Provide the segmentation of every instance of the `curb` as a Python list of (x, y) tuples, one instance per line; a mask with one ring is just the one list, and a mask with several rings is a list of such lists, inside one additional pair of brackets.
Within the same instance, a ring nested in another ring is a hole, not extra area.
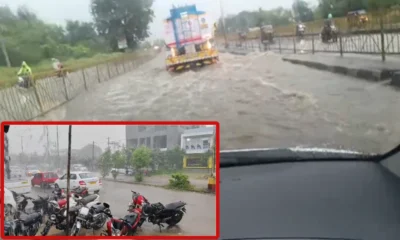
[(220, 53), (229, 53), (234, 55), (238, 55), (245, 56), (250, 53), (248, 52), (241, 51), (231, 50), (219, 50)]
[(145, 186), (156, 187), (165, 189), (175, 191), (187, 192), (191, 192), (207, 194), (215, 194), (215, 192), (212, 192), (204, 190), (204, 191), (200, 189), (196, 188), (192, 191), (186, 190), (182, 190), (169, 188), (165, 185), (158, 185), (142, 183), (133, 182), (129, 181), (119, 180), (108, 179), (102, 178), (102, 181), (115, 182), (117, 182), (129, 184), (136, 184)]
[(395, 71), (396, 70), (389, 70), (385, 69), (381, 70), (361, 69), (358, 69), (347, 67), (336, 65), (330, 65), (323, 63), (311, 61), (295, 59), (290, 58), (286, 57), (282, 57), (282, 60), (295, 64), (304, 65), (308, 67), (331, 72), (355, 77), (368, 80), (379, 81), (389, 79), (391, 78)]

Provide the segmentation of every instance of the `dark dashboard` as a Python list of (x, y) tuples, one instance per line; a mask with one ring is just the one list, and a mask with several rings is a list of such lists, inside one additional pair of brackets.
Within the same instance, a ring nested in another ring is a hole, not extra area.
[[(389, 170), (373, 157), (374, 161), (365, 156), (351, 153), (332, 153), (308, 151), (299, 152), (288, 150), (280, 151), (221, 152), (220, 187), (221, 234), (220, 239), (352, 239), (375, 240), (400, 240), (400, 178)], [(400, 158), (397, 154), (390, 157), (393, 161), (400, 162)], [(247, 161), (251, 165), (240, 164)], [(262, 164), (257, 164), (260, 160), (264, 160)]]

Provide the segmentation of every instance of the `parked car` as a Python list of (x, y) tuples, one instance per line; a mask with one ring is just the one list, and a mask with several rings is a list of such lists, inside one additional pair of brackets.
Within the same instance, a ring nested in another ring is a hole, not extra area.
[(54, 185), (55, 181), (58, 179), (58, 175), (54, 172), (43, 172), (41, 173), (36, 173), (32, 179), (31, 182), (32, 187), (39, 185), (41, 188), (45, 188)]
[[(92, 173), (91, 172), (83, 171), (75, 171), (70, 173), (70, 189), (82, 186), (88, 188), (89, 193), (97, 193), (101, 190), (102, 186), (102, 184), (101, 179)], [(55, 181), (55, 186), (64, 189), (68, 188), (67, 187), (67, 174), (64, 174), (64, 175)]]

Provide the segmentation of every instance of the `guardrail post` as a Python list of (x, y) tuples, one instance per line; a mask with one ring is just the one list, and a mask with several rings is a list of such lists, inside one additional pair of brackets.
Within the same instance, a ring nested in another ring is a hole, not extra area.
[(279, 35), (278, 37), (279, 49), (280, 54), (282, 54), (281, 44), (281, 40)]
[[(43, 105), (40, 98), (39, 94), (37, 90), (37, 84), (35, 83), (34, 82), (33, 87), (35, 96), (39, 105), (40, 111), (43, 113), (44, 112)], [(32, 80), (33, 82), (33, 77)]]
[(69, 101), (69, 99), (67, 87), (64, 75), (62, 78), (64, 87), (66, 100)]
[(116, 63), (113, 65), (116, 67), (117, 75), (118, 77), (119, 73), (118, 64)]
[(125, 63), (125, 59), (123, 59), (122, 66), (123, 64), (123, 70), (125, 74), (126, 72)]
[(106, 64), (107, 65), (108, 77), (108, 81), (111, 77), (109, 65), (108, 61)]
[(382, 61), (384, 62), (386, 59), (385, 42), (384, 35), (384, 29), (383, 18), (383, 14), (381, 11), (380, 16), (380, 28), (381, 32), (380, 30), (381, 40), (381, 51)]
[(296, 40), (294, 36), (293, 41), (294, 53), (295, 55), (297, 51), (296, 50)]
[(96, 65), (96, 69), (98, 81), (100, 84), (101, 81), (99, 71), (99, 67), (100, 66)]
[(339, 33), (339, 38), (340, 52), (340, 56), (343, 57), (343, 48), (342, 39), (342, 35), (343, 34)]
[(88, 89), (86, 79), (85, 73), (84, 69), (82, 69), (82, 73), (84, 84), (85, 89), (87, 92)]
[(314, 36), (312, 33), (312, 54), (315, 54), (315, 43)]

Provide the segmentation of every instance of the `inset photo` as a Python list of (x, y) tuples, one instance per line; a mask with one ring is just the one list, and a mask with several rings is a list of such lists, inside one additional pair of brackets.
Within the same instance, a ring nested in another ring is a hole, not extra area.
[(111, 236), (143, 238), (160, 237), (216, 239), (219, 233), (219, 202), (218, 172), (219, 168), (219, 122), (43, 122), (3, 122), (1, 127), (2, 131), (2, 151), (5, 170), (1, 172), (4, 216), (1, 237), (6, 239), (10, 236), (36, 236), (41, 239), (45, 236), (49, 238), (91, 236), (98, 238), (107, 238)]

